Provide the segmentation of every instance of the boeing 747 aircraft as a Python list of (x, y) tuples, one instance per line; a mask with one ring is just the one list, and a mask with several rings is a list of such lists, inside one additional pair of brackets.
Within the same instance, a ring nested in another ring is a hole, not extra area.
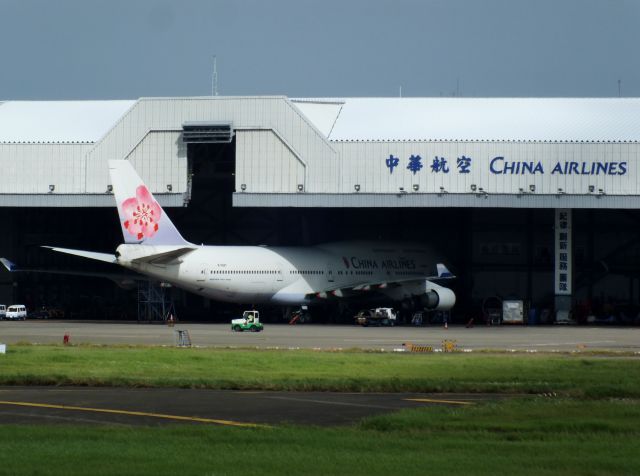
[(431, 280), (451, 278), (451, 274), (443, 264), (437, 264), (429, 250), (419, 246), (389, 243), (346, 242), (307, 247), (222, 246), (195, 245), (184, 239), (127, 160), (110, 160), (109, 168), (124, 241), (113, 254), (63, 248), (50, 247), (55, 251), (119, 265), (157, 280), (215, 300), (248, 304), (277, 304), (291, 306), (312, 304), (329, 299), (338, 299), (370, 293), (379, 293), (394, 301), (416, 300), (427, 309), (447, 310), (452, 308), (456, 299), (453, 291), (437, 284)]

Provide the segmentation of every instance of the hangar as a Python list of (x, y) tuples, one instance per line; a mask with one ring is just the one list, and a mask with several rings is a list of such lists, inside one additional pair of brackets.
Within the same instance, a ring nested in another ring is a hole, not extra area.
[[(431, 244), (459, 277), (454, 285), (458, 299), (453, 319), (465, 320), (478, 314), (487, 298), (525, 300), (532, 308), (572, 310), (580, 320), (586, 313), (633, 323), (640, 303), (640, 281), (635, 271), (640, 262), (638, 157), (640, 134), (640, 100), (629, 98), (355, 98), (218, 97), (144, 98), (133, 101), (0, 101), (0, 212), (4, 226), (0, 237), (1, 253), (26, 267), (110, 273), (78, 258), (56, 255), (40, 248), (40, 244), (110, 251), (121, 241), (106, 164), (109, 159), (129, 159), (188, 240), (212, 244), (308, 245), (327, 241), (356, 239), (417, 241)], [(135, 293), (117, 288), (111, 282), (74, 275), (1, 273), (0, 302), (23, 302), (33, 309), (43, 305), (67, 309), (71, 317), (118, 318), (134, 307)], [(176, 292), (181, 314), (188, 318), (216, 318), (226, 307)]]

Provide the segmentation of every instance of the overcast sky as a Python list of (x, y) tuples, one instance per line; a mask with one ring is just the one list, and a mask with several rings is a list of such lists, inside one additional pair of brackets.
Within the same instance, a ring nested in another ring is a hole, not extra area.
[(132, 99), (148, 96), (194, 96), (211, 94), (212, 56), (217, 54), (219, 94), (224, 95), (280, 94), (295, 97), (397, 96), (401, 86), (403, 96), (617, 96), (620, 79), (622, 96), (640, 96), (640, 0), (191, 0), (0, 0), (0, 99)]

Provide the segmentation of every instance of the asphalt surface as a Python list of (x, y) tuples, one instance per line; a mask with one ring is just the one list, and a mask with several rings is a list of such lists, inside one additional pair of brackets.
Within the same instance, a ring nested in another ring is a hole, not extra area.
[[(57, 424), (161, 425), (174, 424), (249, 426), (288, 423), (304, 425), (342, 425), (351, 424), (365, 417), (423, 405), (462, 406), (504, 397), (493, 395), (404, 394), (253, 392), (177, 389), (149, 389), (65, 387), (0, 387), (0, 424)], [(524, 351), (622, 351), (640, 354), (640, 328), (545, 326), (448, 327), (418, 327), (366, 328), (355, 326), (266, 324), (262, 333), (233, 333), (228, 324), (176, 324), (175, 328), (159, 324), (28, 320), (23, 322), (0, 321), (0, 344), (10, 345), (19, 342), (42, 343), (62, 343), (65, 333), (72, 343), (151, 345), (176, 346), (176, 329), (188, 330), (194, 346), (231, 347), (337, 349), (359, 348), (392, 351), (407, 348), (406, 344), (422, 345), (440, 349), (444, 340), (453, 341), (458, 349), (471, 351), (485, 349)]]
[(265, 324), (265, 331), (258, 333), (233, 333), (228, 324), (191, 324), (177, 323), (173, 328), (160, 324), (153, 324), (28, 320), (24, 321), (0, 321), (0, 344), (10, 344), (20, 342), (43, 343), (62, 343), (64, 335), (68, 333), (71, 343), (150, 345), (176, 345), (177, 329), (187, 330), (194, 346), (229, 347), (340, 349), (360, 348), (390, 351), (401, 348), (407, 343), (429, 346), (440, 349), (444, 340), (454, 340), (458, 349), (476, 350), (489, 349), (513, 351), (619, 351), (640, 353), (640, 327), (534, 326), (478, 326), (471, 328), (451, 326), (447, 330), (440, 326), (416, 327), (363, 327), (351, 325), (305, 325)]
[(465, 406), (506, 397), (497, 395), (417, 394), (396, 394), (339, 393), (249, 392), (223, 391), (196, 389), (140, 389), (118, 388), (54, 387), (0, 387), (0, 424), (96, 424), (153, 426), (171, 424), (197, 424), (248, 427), (288, 423), (303, 425), (331, 426), (352, 424), (366, 417), (408, 408), (414, 408), (427, 405), (448, 406)]

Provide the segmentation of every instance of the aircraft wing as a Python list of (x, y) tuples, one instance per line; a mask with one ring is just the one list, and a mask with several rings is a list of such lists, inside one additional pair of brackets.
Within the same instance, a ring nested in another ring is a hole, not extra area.
[(382, 282), (374, 282), (362, 283), (351, 287), (331, 288), (318, 292), (313, 293), (310, 295), (322, 299), (326, 299), (333, 296), (339, 298), (346, 298), (356, 296), (362, 293), (379, 291), (412, 283), (423, 283), (429, 278), (424, 278), (416, 279), (416, 277), (407, 277), (395, 280)]
[(0, 262), (9, 272), (32, 273), (57, 274), (61, 275), (78, 276), (92, 277), (108, 279), (112, 281), (121, 288), (130, 289), (134, 287), (137, 281), (149, 281), (150, 279), (146, 276), (135, 274), (122, 274), (110, 273), (88, 272), (65, 270), (37, 269), (27, 268), (22, 268), (6, 258), (0, 258)]
[(399, 278), (381, 282), (370, 282), (362, 283), (352, 287), (344, 288), (329, 289), (319, 292), (314, 293), (315, 297), (323, 299), (333, 296), (340, 298), (347, 297), (351, 297), (363, 292), (375, 291), (378, 290), (383, 291), (391, 288), (410, 285), (417, 285), (422, 284), (426, 281), (433, 281), (453, 279), (457, 276), (452, 274), (444, 264), (439, 263), (436, 265), (437, 271), (437, 275), (432, 276), (420, 277), (411, 276)]

